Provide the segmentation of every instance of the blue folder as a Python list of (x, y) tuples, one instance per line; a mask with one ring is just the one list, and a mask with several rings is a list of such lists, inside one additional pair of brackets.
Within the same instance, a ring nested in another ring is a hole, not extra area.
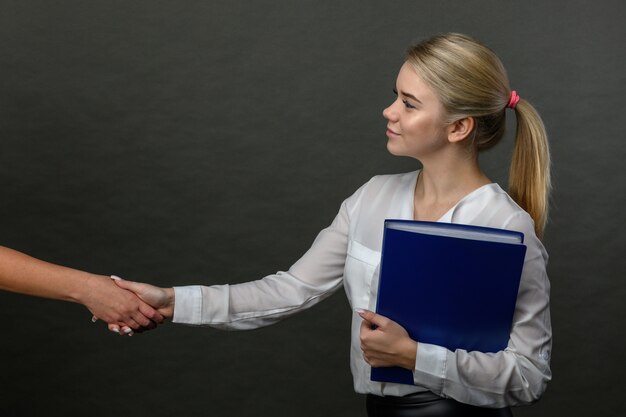
[[(462, 349), (468, 351), (497, 352), (507, 348), (526, 249), (523, 233), (506, 230), (458, 224), (401, 220), (386, 220), (385, 224), (376, 312), (403, 325), (413, 340), (419, 342), (439, 345), (451, 350)], [(370, 380), (414, 385), (412, 371), (397, 367), (372, 368)]]

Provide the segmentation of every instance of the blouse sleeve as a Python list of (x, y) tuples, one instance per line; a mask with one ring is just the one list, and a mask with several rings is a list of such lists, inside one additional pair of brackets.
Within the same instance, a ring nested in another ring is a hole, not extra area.
[(487, 407), (502, 407), (513, 405), (529, 404), (539, 399), (551, 377), (551, 371), (549, 366), (551, 343), (551, 327), (549, 307), (549, 294), (550, 288), (546, 270), (547, 255), (542, 245), (534, 234), (532, 222), (525, 213), (512, 216), (505, 228), (524, 232), (527, 248), (509, 342), (506, 350), (494, 353), (469, 352), (462, 350), (450, 351), (443, 347), (418, 342), (414, 379), (416, 384), (425, 387), (441, 396), (453, 398), (461, 402)]
[(245, 330), (269, 325), (316, 304), (329, 296), (341, 287), (347, 250), (350, 210), (359, 196), (360, 190), (341, 204), (339, 212), (329, 227), (322, 230), (315, 239), (310, 249), (286, 272), (281, 271), (258, 280), (234, 285), (198, 286), (175, 287), (175, 305), (173, 322), (192, 325), (202, 325), (231, 330)]

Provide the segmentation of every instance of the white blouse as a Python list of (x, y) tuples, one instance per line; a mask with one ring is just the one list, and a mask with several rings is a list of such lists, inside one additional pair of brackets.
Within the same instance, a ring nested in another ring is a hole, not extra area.
[[(256, 281), (233, 285), (175, 287), (175, 303), (173, 322), (235, 330), (251, 329), (268, 325), (312, 306), (326, 298), (343, 286), (351, 306), (375, 311), (378, 285), (378, 269), (380, 261), (384, 219), (413, 219), (415, 187), (418, 171), (403, 174), (376, 176), (345, 200), (332, 224), (320, 232), (309, 250), (286, 272), (279, 272)], [(527, 249), (509, 343), (504, 351), (493, 353), (469, 352), (462, 350), (450, 351), (443, 347), (418, 342), (414, 380), (415, 386), (370, 381), (370, 368), (362, 357), (359, 338), (361, 318), (354, 312), (352, 316), (351, 343), (351, 366), (355, 390), (359, 393), (400, 396), (427, 389), (439, 395), (478, 406), (493, 407), (531, 403), (539, 398), (551, 377), (550, 367), (551, 329), (549, 306), (549, 283), (546, 271), (547, 253), (535, 233), (532, 219), (497, 184), (493, 183), (481, 187), (466, 196), (438, 220), (442, 222), (460, 223), (522, 231)]]

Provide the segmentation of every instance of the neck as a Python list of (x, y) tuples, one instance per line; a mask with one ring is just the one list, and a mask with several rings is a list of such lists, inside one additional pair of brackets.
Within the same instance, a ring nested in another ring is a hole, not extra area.
[(428, 165), (424, 165), (420, 175), (419, 181), (416, 185), (416, 190), (422, 192), (430, 199), (440, 199), (450, 195), (454, 195), (459, 193), (466, 194), (481, 186), (491, 182), (482, 172), (478, 166), (454, 166), (444, 167), (438, 166), (432, 167)]
[(481, 171), (476, 158), (454, 158), (446, 160), (422, 160), (423, 168), (416, 183), (415, 194), (415, 219), (431, 220), (436, 219), (452, 207), (468, 194), (484, 185), (491, 183), (488, 177)]

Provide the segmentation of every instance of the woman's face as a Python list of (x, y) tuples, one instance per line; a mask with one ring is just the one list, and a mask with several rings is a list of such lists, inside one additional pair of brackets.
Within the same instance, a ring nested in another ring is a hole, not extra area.
[(445, 112), (443, 106), (433, 90), (427, 85), (422, 80), (407, 62), (401, 68), (397, 78), (395, 90), (397, 97), (393, 103), (383, 111), (383, 116), (388, 120), (387, 131), (388, 140), (387, 147), (392, 155), (413, 157), (418, 159), (434, 152), (447, 144), (444, 120)]

